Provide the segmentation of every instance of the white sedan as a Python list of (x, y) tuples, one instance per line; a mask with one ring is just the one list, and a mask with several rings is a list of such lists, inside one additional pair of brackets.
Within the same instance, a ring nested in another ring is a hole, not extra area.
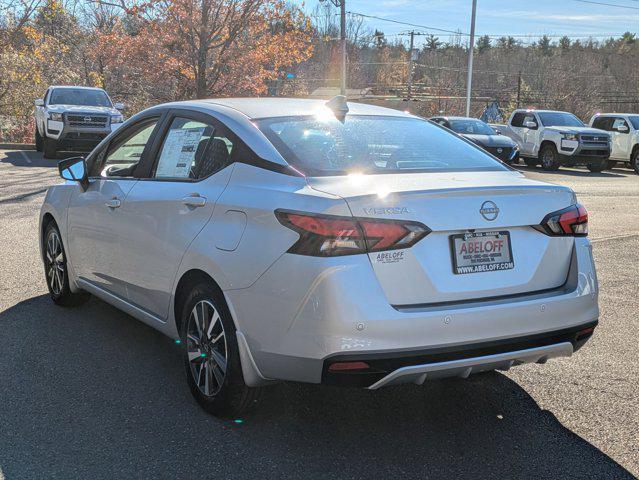
[(467, 141), (426, 120), (398, 111), (336, 99), (329, 101), (275, 98), (202, 100), (159, 105), (137, 114), (104, 140), (88, 157), (60, 161), (60, 174), (67, 181), (48, 190), (41, 213), (41, 245), (48, 286), (54, 303), (74, 306), (94, 294), (181, 343), (188, 384), (199, 404), (217, 416), (231, 416), (253, 403), (260, 386), (279, 380), (360, 386), (372, 389), (407, 382), (418, 383), (446, 376), (460, 376), (571, 355), (591, 337), (598, 320), (598, 286), (587, 232), (589, 215), (570, 189), (530, 180)]

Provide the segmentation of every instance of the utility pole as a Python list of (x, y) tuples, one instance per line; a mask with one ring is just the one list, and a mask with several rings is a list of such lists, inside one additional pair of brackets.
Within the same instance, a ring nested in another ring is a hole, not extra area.
[(346, 96), (346, 86), (347, 64), (346, 26), (346, 11), (345, 0), (338, 0), (340, 5), (340, 32), (341, 52), (342, 56), (341, 61), (341, 87), (340, 91), (342, 95)]
[(473, 0), (472, 7), (471, 23), (470, 40), (469, 49), (467, 82), (466, 115), (468, 118), (470, 115), (471, 100), (472, 88), (473, 66), (474, 39), (475, 33), (476, 7), (477, 0)]
[(521, 94), (522, 74), (521, 69), (518, 73), (518, 77), (517, 96), (517, 109), (521, 108), (520, 107)]
[(415, 32), (411, 30), (410, 35), (409, 60), (408, 65), (408, 70), (407, 93), (407, 97), (408, 105), (410, 108), (410, 104), (412, 96), (413, 71), (413, 58), (414, 40)]
[[(340, 8), (340, 38), (341, 60), (341, 73), (340, 94), (346, 96), (347, 56), (346, 31), (346, 0), (330, 0), (333, 5)], [(327, 0), (320, 0), (321, 3)]]

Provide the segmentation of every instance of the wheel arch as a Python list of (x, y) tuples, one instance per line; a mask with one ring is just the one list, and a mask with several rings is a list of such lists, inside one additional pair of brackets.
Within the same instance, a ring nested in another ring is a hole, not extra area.
[(630, 160), (631, 162), (635, 154), (639, 149), (639, 143), (635, 143), (632, 148), (629, 161)]
[(240, 329), (232, 305), (220, 286), (213, 277), (203, 270), (197, 268), (193, 268), (183, 273), (178, 282), (175, 290), (173, 304), (174, 325), (179, 339), (179, 333), (181, 330), (181, 312), (191, 289), (199, 283), (207, 283), (212, 286), (216, 292), (224, 302), (230, 316), (235, 326), (237, 342), (239, 350), (242, 371), (245, 383), (249, 386), (255, 387), (271, 383), (271, 381), (262, 375), (251, 353), (244, 333)]
[(44, 252), (44, 236), (47, 226), (52, 223), (56, 225), (59, 230), (59, 226), (54, 216), (51, 212), (47, 211), (42, 216), (40, 227), (39, 236), (39, 242), (41, 255), (43, 258)]
[(541, 143), (538, 150), (538, 155), (541, 155), (541, 153), (543, 150), (545, 146), (549, 145), (553, 147), (554, 147), (557, 152), (559, 151), (556, 144), (553, 140), (546, 139), (541, 142)]

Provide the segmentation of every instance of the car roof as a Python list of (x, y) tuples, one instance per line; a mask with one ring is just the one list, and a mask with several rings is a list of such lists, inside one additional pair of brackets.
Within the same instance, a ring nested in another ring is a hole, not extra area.
[(70, 85), (52, 85), (48, 88), (55, 89), (77, 89), (92, 90), (96, 90), (103, 91), (105, 90), (99, 87), (76, 86)]
[(431, 118), (441, 118), (447, 120), (468, 120), (483, 121), (480, 119), (472, 117), (454, 116), (435, 116)]
[[(288, 98), (276, 97), (262, 97), (260, 98), (225, 98), (196, 100), (167, 104), (166, 106), (187, 108), (191, 107), (215, 111), (217, 106), (230, 108), (241, 113), (250, 119), (279, 117), (315, 115), (319, 109), (325, 109), (327, 100), (317, 99)], [(351, 102), (347, 102), (349, 109), (349, 115), (373, 115), (403, 117), (415, 117), (409, 113), (398, 110), (373, 105)]]
[(598, 113), (594, 115), (594, 117), (609, 116), (635, 116), (639, 115), (639, 114), (635, 113), (622, 113), (616, 112), (618, 113)]
[(521, 112), (542, 113), (564, 113), (574, 115), (573, 113), (565, 111), (553, 110), (533, 109), (520, 109), (516, 110), (517, 113)]

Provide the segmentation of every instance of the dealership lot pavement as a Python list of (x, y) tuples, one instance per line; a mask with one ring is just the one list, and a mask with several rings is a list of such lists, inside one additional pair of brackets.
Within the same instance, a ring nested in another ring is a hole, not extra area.
[(257, 409), (236, 422), (220, 421), (205, 414), (192, 399), (184, 381), (178, 348), (167, 338), (95, 298), (77, 310), (55, 307), (48, 299), (37, 244), (37, 214), (47, 187), (59, 181), (55, 161), (44, 160), (34, 151), (0, 151), (0, 419), (0, 479), (205, 478), (546, 478), (635, 478), (639, 473), (639, 210), (639, 176), (626, 168), (595, 174), (577, 168), (553, 173), (523, 168), (527, 176), (573, 187), (590, 213), (591, 236), (601, 285), (601, 319), (594, 339), (574, 357), (473, 378), (386, 389), (375, 392), (284, 383), (266, 390)]

